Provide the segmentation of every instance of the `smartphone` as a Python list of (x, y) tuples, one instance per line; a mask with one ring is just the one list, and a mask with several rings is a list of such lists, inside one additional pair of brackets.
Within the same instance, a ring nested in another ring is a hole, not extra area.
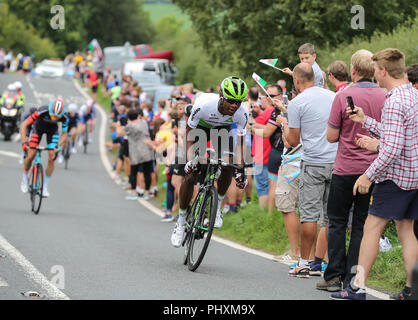
[(283, 102), (286, 106), (288, 103), (288, 98), (287, 94), (283, 94)]
[(351, 114), (355, 114), (354, 109), (354, 104), (352, 96), (347, 96), (346, 99), (347, 103), (351, 109), (352, 110)]

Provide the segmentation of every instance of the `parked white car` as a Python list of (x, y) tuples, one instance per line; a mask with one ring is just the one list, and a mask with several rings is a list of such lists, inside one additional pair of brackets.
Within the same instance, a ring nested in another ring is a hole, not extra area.
[(62, 78), (65, 74), (65, 70), (63, 61), (50, 60), (46, 59), (36, 65), (35, 71), (36, 75), (43, 77)]
[(176, 74), (176, 70), (167, 59), (138, 59), (134, 61), (125, 62), (122, 68), (123, 75), (129, 75), (133, 77), (137, 74), (144, 73), (154, 73), (160, 76), (162, 82), (166, 84), (174, 84), (174, 77)]

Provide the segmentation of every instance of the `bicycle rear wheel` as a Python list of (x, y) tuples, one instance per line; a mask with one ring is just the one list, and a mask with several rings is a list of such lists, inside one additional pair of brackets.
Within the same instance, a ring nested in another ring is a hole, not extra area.
[(72, 146), (71, 140), (67, 138), (66, 146), (65, 148), (64, 155), (65, 165), (65, 169), (68, 169), (68, 164), (70, 156), (71, 144)]
[(31, 175), (30, 184), (30, 190), (32, 207), (32, 211), (36, 214), (38, 214), (41, 206), (42, 201), (43, 185), (43, 169), (41, 164), (36, 164), (38, 165), (33, 166)]
[(199, 211), (191, 226), (191, 232), (189, 241), (188, 258), (188, 268), (190, 271), (194, 271), (198, 268), (202, 261), (209, 245), (210, 241), (212, 235), (216, 217), (218, 204), (218, 196), (216, 188), (213, 186), (206, 190), (202, 204), (195, 207)]

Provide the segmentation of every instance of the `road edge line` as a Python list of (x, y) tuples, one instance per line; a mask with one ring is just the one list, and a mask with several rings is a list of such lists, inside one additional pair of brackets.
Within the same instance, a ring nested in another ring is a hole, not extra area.
[[(107, 123), (107, 117), (103, 107), (96, 101), (95, 106), (97, 105), (103, 120), (100, 126), (99, 140), (100, 146), (99, 145), (100, 155), (104, 166), (111, 179), (112, 177), (112, 167), (106, 153), (105, 146), (105, 130)], [(253, 249), (243, 245), (221, 237), (212, 234), (212, 239), (218, 242), (238, 250), (244, 251), (248, 253), (252, 254), (277, 262), (287, 265), (289, 265), (285, 262), (279, 261), (274, 259), (275, 256), (271, 254), (255, 249)], [(163, 217), (164, 214), (162, 210), (156, 207), (151, 203), (145, 200), (138, 198), (138, 202), (145, 207), (158, 216)], [(366, 287), (366, 292), (371, 295), (380, 299), (385, 300), (389, 300), (389, 295), (375, 290), (370, 288)], [(92, 98), (84, 91), (82, 89), (75, 79), (74, 81), (75, 85), (79, 92), (88, 99)]]
[(7, 253), (8, 257), (12, 258), (22, 269), (26, 277), (31, 281), (39, 285), (46, 295), (51, 298), (55, 300), (70, 300), (70, 298), (61, 291), (48, 280), (31, 262), (24, 257), (22, 253), (14, 247), (0, 234), (0, 247)]

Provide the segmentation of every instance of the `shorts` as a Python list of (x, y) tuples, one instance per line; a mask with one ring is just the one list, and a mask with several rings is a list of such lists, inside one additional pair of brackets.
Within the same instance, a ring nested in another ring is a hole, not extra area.
[(51, 128), (45, 128), (34, 125), (33, 125), (30, 133), (29, 140), (29, 146), (30, 148), (34, 148), (38, 147), (44, 133), (45, 134), (47, 135), (47, 147), (53, 149), (57, 147), (60, 137), (58, 133), (58, 126)]
[(92, 91), (93, 93), (97, 93), (98, 87), (92, 87)]
[(333, 168), (333, 164), (327, 164), (309, 163), (305, 161), (301, 161), (301, 171), (299, 185), (299, 195), (300, 207), (299, 205), (300, 219), (301, 223), (306, 222), (316, 222), (320, 221), (321, 227), (325, 227), (328, 222), (327, 207)]
[(255, 171), (254, 178), (254, 182), (257, 194), (259, 197), (268, 195), (269, 191), (268, 167), (268, 166), (264, 164), (254, 164), (254, 173)]
[(285, 176), (291, 174), (299, 170), (299, 167), (294, 166), (288, 163), (280, 166), (277, 179), (277, 183), (275, 193), (275, 201), (277, 209), (283, 213), (296, 212), (298, 208), (299, 196), (298, 192), (300, 175), (295, 178), (289, 185), (284, 177)]
[(123, 139), (120, 145), (120, 147), (118, 156), (119, 160), (120, 158), (123, 162), (124, 158), (125, 157), (129, 157), (129, 144), (127, 139)]
[(386, 180), (380, 183), (376, 183), (372, 192), (372, 196), (370, 200), (369, 213), (382, 218), (400, 221), (405, 219), (418, 220), (418, 189), (412, 190), (404, 190), (399, 187), (391, 180)]
[(184, 166), (186, 165), (182, 164), (175, 164), (171, 166), (173, 167), (173, 173), (171, 174), (176, 175), (178, 175), (184, 177), (186, 174), (184, 170)]
[(72, 128), (77, 128), (77, 122), (71, 121), (68, 123), (68, 132), (70, 132)]
[(90, 120), (95, 119), (95, 115), (94, 117), (93, 114), (89, 113), (91, 114), (85, 115), (87, 116), (82, 115), (81, 114), (80, 119), (79, 121), (84, 124), (85, 124)]
[(277, 181), (279, 168), (281, 164), (282, 160), (281, 156), (283, 153), (283, 149), (279, 150), (271, 147), (271, 151), (269, 155), (268, 162), (268, 175), (269, 179)]

